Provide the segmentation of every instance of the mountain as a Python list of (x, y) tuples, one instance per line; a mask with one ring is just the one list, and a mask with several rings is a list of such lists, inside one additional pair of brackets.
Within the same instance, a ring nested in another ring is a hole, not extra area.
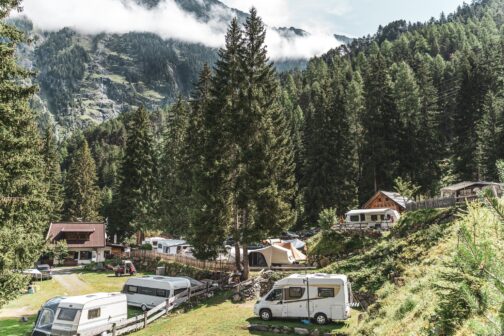
[[(103, 33), (96, 35), (83, 34), (68, 28), (50, 32), (36, 29), (28, 18), (17, 18), (11, 21), (31, 36), (33, 44), (20, 48), (21, 63), (37, 72), (35, 81), (41, 89), (33, 102), (33, 107), (41, 112), (44, 123), (56, 121), (64, 131), (78, 129), (110, 119), (139, 105), (143, 105), (150, 109), (156, 109), (173, 102), (178, 95), (188, 96), (200, 70), (204, 63), (214, 64), (217, 56), (217, 49), (198, 44), (163, 38), (153, 33), (133, 32), (122, 34)], [(238, 10), (229, 8), (217, 0), (175, 0), (178, 6), (204, 23), (217, 21), (227, 23), (235, 16), (243, 23), (248, 15)], [(280, 71), (306, 67), (307, 59), (295, 59), (275, 62)], [(293, 27), (287, 28), (273, 28), (285, 39), (308, 36), (308, 32)], [(162, 0), (134, 0), (140, 5), (155, 12), (161, 4)]]

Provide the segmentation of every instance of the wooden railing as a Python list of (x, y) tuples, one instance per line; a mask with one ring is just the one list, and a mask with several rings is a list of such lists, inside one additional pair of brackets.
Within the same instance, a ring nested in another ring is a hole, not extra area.
[(133, 257), (154, 259), (158, 258), (161, 260), (169, 262), (174, 262), (206, 270), (217, 271), (232, 271), (235, 267), (234, 263), (225, 261), (204, 261), (200, 260), (190, 257), (177, 254), (178, 255), (171, 255), (157, 252), (157, 251), (136, 250), (132, 250), (130, 255)]
[(425, 209), (446, 208), (464, 204), (467, 202), (471, 202), (479, 200), (479, 196), (475, 195), (470, 196), (455, 197), (439, 198), (429, 199), (417, 202), (408, 203), (406, 207), (407, 211), (413, 211), (421, 209)]

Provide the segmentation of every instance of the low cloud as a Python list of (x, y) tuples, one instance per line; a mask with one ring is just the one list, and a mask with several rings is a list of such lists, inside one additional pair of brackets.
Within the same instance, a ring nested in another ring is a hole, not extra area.
[[(35, 27), (43, 30), (56, 31), (65, 27), (69, 27), (84, 34), (113, 33), (121, 34), (131, 32), (148, 32), (155, 33), (162, 37), (194, 43), (199, 43), (209, 47), (221, 47), (224, 43), (224, 37), (232, 12), (226, 12), (222, 7), (214, 6), (209, 14), (210, 19), (206, 22), (183, 10), (172, 0), (162, 0), (156, 8), (148, 9), (130, 0), (23, 0), (24, 14), (33, 21)], [(268, 28), (267, 39), (268, 50), (271, 59), (276, 60), (280, 59), (307, 58), (321, 54), (339, 44), (331, 34), (312, 32), (307, 36), (298, 36), (286, 38), (274, 30)]]

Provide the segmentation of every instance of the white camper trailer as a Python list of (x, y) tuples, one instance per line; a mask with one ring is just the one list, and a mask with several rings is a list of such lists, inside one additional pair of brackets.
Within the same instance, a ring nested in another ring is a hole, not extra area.
[(346, 275), (326, 274), (307, 274), (306, 275), (294, 274), (276, 282), (271, 291), (255, 303), (254, 310), (254, 314), (264, 320), (269, 320), (273, 318), (307, 318), (314, 319), (319, 324), (325, 324), (331, 320), (347, 320), (350, 316), (351, 294), (351, 288)]
[(60, 336), (77, 335), (95, 335), (112, 330), (113, 324), (127, 319), (127, 303), (125, 294), (115, 293), (95, 293), (87, 295), (68, 297), (61, 300), (58, 304), (52, 325), (50, 335)]
[(348, 226), (352, 228), (363, 228), (388, 229), (396, 223), (397, 223), (400, 218), (400, 214), (395, 210), (387, 208), (378, 208), (376, 209), (358, 209), (352, 210), (346, 213), (345, 217), (346, 220), (344, 225)]
[[(181, 293), (188, 293), (188, 290), (191, 286), (191, 282), (189, 279), (181, 277), (153, 276), (143, 276), (145, 277), (130, 278), (125, 284), (122, 291), (127, 297), (127, 302), (129, 306), (139, 307), (145, 310), (152, 308), (166, 301), (167, 298), (172, 298), (176, 296), (185, 296)], [(187, 298), (178, 298), (174, 301), (174, 305), (178, 305)]]

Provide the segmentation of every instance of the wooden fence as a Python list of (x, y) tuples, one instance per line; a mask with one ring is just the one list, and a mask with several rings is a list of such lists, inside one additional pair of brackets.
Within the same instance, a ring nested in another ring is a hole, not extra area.
[(142, 329), (162, 316), (168, 316), (171, 310), (181, 303), (196, 297), (207, 296), (215, 289), (210, 283), (206, 283), (199, 286), (195, 286), (173, 297), (167, 299), (157, 306), (147, 311), (142, 314), (120, 322), (99, 327), (76, 335), (77, 336), (98, 336), (96, 335), (118, 336)]
[(175, 262), (186, 265), (206, 270), (217, 271), (226, 271), (224, 272), (233, 271), (235, 268), (234, 263), (225, 261), (204, 261), (200, 260), (190, 257), (179, 255), (170, 255), (162, 253), (159, 253), (156, 251), (136, 250), (132, 250), (130, 255), (131, 257), (146, 258), (154, 259), (158, 258), (161, 260), (169, 262)]
[(480, 197), (475, 195), (473, 196), (456, 197), (440, 198), (428, 199), (423, 201), (408, 203), (406, 207), (407, 211), (411, 211), (423, 209), (446, 208), (466, 204), (466, 202), (470, 202), (477, 201)]

